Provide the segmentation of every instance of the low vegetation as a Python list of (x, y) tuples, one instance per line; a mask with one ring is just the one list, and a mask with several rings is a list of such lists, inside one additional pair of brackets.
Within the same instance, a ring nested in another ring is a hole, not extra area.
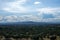
[(6, 38), (10, 38), (11, 37), (16, 39), (17, 38), (34, 38), (34, 37), (38, 38), (38, 37), (42, 38), (46, 38), (47, 37), (48, 38), (52, 35), (54, 35), (58, 37), (60, 36), (60, 24), (50, 24), (46, 25), (37, 25), (39, 26), (33, 25), (27, 25), (29, 26), (25, 25), (17, 25), (19, 26), (13, 25), (7, 25), (9, 26), (5, 25), (0, 25), (0, 36), (4, 36)]

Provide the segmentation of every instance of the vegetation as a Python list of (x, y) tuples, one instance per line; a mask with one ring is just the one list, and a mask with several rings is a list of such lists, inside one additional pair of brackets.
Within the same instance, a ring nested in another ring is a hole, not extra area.
[(21, 37), (19, 38), (23, 37), (22, 38), (24, 37), (29, 38), (27, 37), (32, 37), (37, 36), (35, 37), (39, 36), (43, 37), (41, 36), (45, 37), (47, 35), (54, 35), (52, 34), (59, 35), (60, 37), (60, 24), (49, 24), (47, 25), (0, 25), (0, 35), (2, 35), (6, 37), (9, 37), (7, 36), (12, 37), (17, 37), (15, 38)]

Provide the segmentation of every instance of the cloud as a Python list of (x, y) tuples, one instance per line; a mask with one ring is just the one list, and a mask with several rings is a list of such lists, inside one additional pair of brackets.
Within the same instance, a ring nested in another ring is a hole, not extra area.
[(41, 19), (37, 16), (31, 15), (23, 15), (25, 16), (21, 16), (23, 17), (25, 21), (39, 21)]
[(38, 17), (39, 16), (41, 21), (39, 22), (59, 22), (60, 20), (60, 8), (41, 8), (37, 9), (38, 13)]
[[(11, 13), (9, 14), (14, 13), (21, 13), (18, 15), (20, 15), (20, 16), (19, 16), (15, 14), (14, 15), (6, 16), (4, 17), (0, 16), (0, 20), (2, 21), (11, 22), (24, 21), (31, 21), (42, 22), (46, 22), (59, 21), (60, 19), (60, 8), (55, 7), (57, 8), (45, 7), (47, 8), (43, 7), (45, 8), (41, 7), (43, 8), (37, 8), (37, 6), (36, 7), (28, 5), (29, 4), (26, 4), (28, 0), (17, 0), (11, 1), (13, 0), (7, 1), (7, 0), (3, 3), (2, 1), (0, 4), (0, 10), (3, 9), (1, 10)], [(35, 4), (34, 5), (38, 5), (42, 3), (37, 1), (33, 3)], [(22, 14), (21, 16), (20, 14), (23, 13), (23, 16)], [(28, 13), (25, 15), (24, 13)], [(28, 14), (30, 14), (32, 15), (27, 15)], [(2, 4), (2, 5), (1, 6), (1, 4)], [(25, 7), (25, 5), (26, 5), (26, 6)], [(40, 6), (39, 5), (39, 7), (40, 7)], [(37, 12), (37, 13), (36, 14), (36, 12)], [(5, 15), (5, 14), (4, 13), (4, 15)], [(4, 18), (4, 19), (3, 20), (3, 18)]]
[(3, 16), (0, 16), (0, 21), (4, 20), (3, 19)]
[(4, 18), (4, 21), (9, 22), (16, 22), (17, 20), (17, 16), (13, 15), (9, 16), (5, 16)]
[(60, 22), (60, 17), (58, 18), (53, 18), (43, 19), (43, 22)]
[(47, 14), (51, 13), (60, 12), (60, 8), (41, 8), (37, 10), (41, 13), (49, 13)]
[(5, 7), (4, 7), (1, 9), (8, 12), (17, 13), (24, 13), (28, 12), (28, 8), (24, 6), (23, 5), (28, 1), (26, 0), (18, 0), (11, 2), (7, 2), (5, 3)]
[[(29, 2), (28, 0), (17, 0), (10, 2), (8, 1), (4, 3), (0, 3), (3, 4), (3, 8), (2, 6), (1, 9), (7, 12), (14, 13), (27, 13), (36, 11), (36, 8), (33, 7), (28, 5), (29, 4), (25, 4)], [(41, 4), (41, 2), (34, 2), (34, 4)], [(30, 2), (31, 2), (31, 1), (30, 0)]]
[(59, 22), (60, 20), (60, 16), (58, 17), (53, 18), (49, 18), (45, 19), (38, 16), (32, 15), (23, 15), (19, 16), (13, 15), (9, 15), (11, 16), (0, 16), (0, 22), (19, 22), (28, 21), (41, 22)]
[(40, 4), (42, 3), (40, 2), (36, 1), (38, 2), (34, 2), (35, 5)]
[(37, 22), (41, 21), (40, 17), (33, 15), (23, 15), (21, 16), (11, 15), (9, 16), (0, 16), (0, 20), (1, 20), (0, 22), (4, 21), (2, 22), (17, 22), (28, 21), (33, 21)]
[[(37, 15), (31, 15), (33, 14), (29, 15), (30, 14), (26, 15), (28, 14), (24, 15), (20, 15), (20, 16), (15, 15), (5, 16), (3, 21), (8, 22), (17, 22), (28, 21), (41, 22), (56, 22), (54, 21), (59, 22), (60, 20), (60, 8), (40, 8), (36, 10), (38, 12)], [(0, 17), (1, 19), (2, 21), (2, 17)], [(6, 10), (7, 10), (7, 9), (6, 8)]]
[(41, 8), (36, 10), (40, 13), (37, 14), (42, 16), (44, 14), (51, 14), (56, 17), (59, 16), (60, 16), (59, 13), (60, 15), (60, 8)]

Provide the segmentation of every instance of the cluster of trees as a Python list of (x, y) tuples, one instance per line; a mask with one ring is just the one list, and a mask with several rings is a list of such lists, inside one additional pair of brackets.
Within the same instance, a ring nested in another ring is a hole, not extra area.
[(43, 37), (41, 36), (45, 37), (48, 33), (48, 35), (54, 35), (52, 34), (59, 35), (60, 37), (60, 24), (50, 24), (48, 25), (37, 25), (39, 26), (33, 25), (27, 25), (29, 26), (25, 25), (16, 25), (18, 26), (14, 25), (0, 25), (0, 35), (2, 35), (6, 37), (18, 37), (16, 38), (21, 37), (30, 37), (39, 36)]

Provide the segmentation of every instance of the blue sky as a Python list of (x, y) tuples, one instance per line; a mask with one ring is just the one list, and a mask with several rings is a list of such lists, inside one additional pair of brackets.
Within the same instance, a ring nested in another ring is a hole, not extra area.
[(28, 21), (41, 22), (60, 22), (60, 0), (0, 0), (0, 22), (17, 22)]

